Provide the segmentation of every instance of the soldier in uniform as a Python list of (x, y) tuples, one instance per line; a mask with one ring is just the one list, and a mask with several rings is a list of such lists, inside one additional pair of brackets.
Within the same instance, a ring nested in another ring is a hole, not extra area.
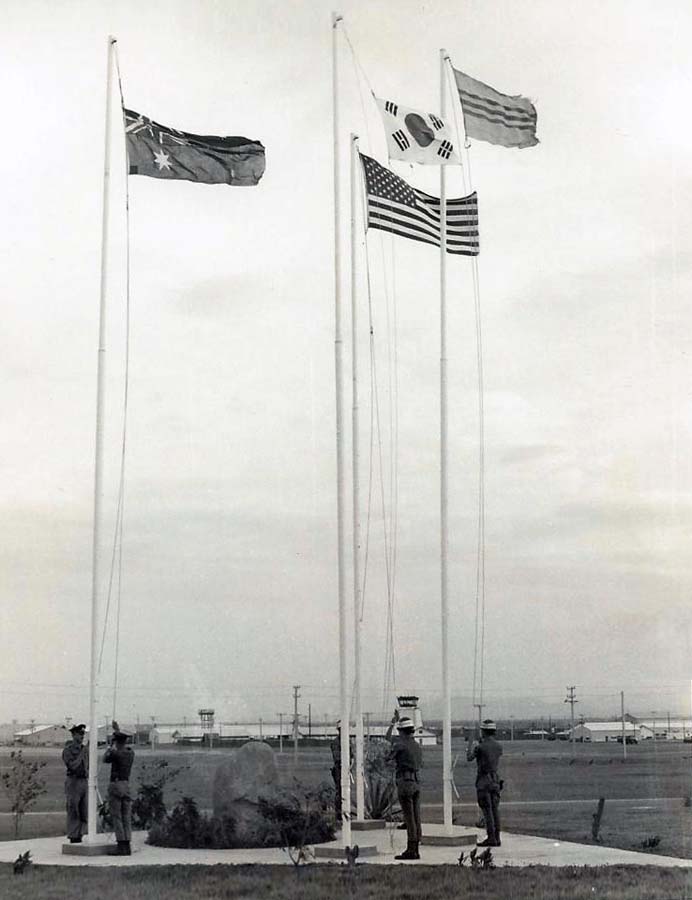
[[(419, 860), (419, 844), (421, 839), (420, 794), (419, 772), (422, 765), (422, 750), (415, 738), (415, 726), (411, 718), (400, 718), (396, 709), (385, 738), (392, 744), (391, 752), (396, 768), (396, 782), (398, 799), (402, 809), (407, 832), (407, 847), (405, 851), (394, 858), (398, 860)], [(399, 733), (396, 737), (391, 736), (395, 725)]]
[(66, 768), (65, 790), (67, 819), (66, 832), (71, 843), (82, 843), (82, 835), (87, 828), (88, 764), (88, 749), (84, 744), (86, 726), (82, 723), (70, 728), (72, 739), (66, 743), (62, 753), (62, 758)]
[(134, 760), (134, 752), (131, 747), (127, 747), (127, 734), (120, 731), (114, 722), (114, 731), (112, 736), (111, 745), (104, 755), (103, 762), (111, 764), (111, 771), (108, 790), (108, 802), (115, 835), (117, 842), (117, 847), (114, 851), (114, 855), (131, 855), (131, 812), (132, 800), (129, 781), (130, 774)]
[(498, 774), (498, 765), (502, 752), (502, 745), (495, 739), (496, 725), (494, 721), (486, 718), (480, 728), (480, 739), (467, 748), (467, 761), (475, 760), (477, 765), (476, 790), (478, 804), (483, 813), (488, 838), (478, 846), (501, 846), (500, 833), (500, 817), (499, 812), (500, 794), (503, 784)]
[(338, 826), (342, 819), (341, 773), (341, 723), (339, 719), (336, 724), (337, 734), (330, 744), (333, 764), (331, 770), (331, 774), (333, 778), (335, 786), (335, 815)]

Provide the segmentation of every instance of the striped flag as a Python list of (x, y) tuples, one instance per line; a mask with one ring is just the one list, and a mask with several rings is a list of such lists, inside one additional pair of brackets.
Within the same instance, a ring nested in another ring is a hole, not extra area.
[[(370, 157), (360, 154), (366, 182), (368, 227), (383, 230), (414, 240), (440, 246), (440, 199), (413, 188), (402, 179)], [(477, 194), (473, 192), (470, 196), (446, 200), (446, 248), (449, 253), (463, 255), (477, 255), (479, 250), (478, 213)]]
[(467, 137), (506, 147), (524, 148), (534, 146), (539, 142), (536, 136), (537, 114), (534, 106), (526, 97), (504, 95), (485, 84), (453, 68), (462, 108), (466, 133)]
[(441, 118), (433, 114), (416, 111), (389, 100), (382, 100), (375, 97), (382, 117), (387, 139), (389, 158), (429, 165), (460, 165), (460, 160), (455, 148), (452, 134)]

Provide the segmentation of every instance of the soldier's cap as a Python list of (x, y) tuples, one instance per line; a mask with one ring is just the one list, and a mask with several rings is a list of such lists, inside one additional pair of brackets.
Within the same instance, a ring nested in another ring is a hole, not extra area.
[(84, 723), (80, 723), (73, 726), (68, 730), (72, 733), (78, 733), (84, 734), (86, 730), (86, 726)]
[(122, 743), (126, 742), (129, 736), (127, 733), (119, 731), (115, 731), (112, 736), (113, 740), (118, 743)]
[(497, 726), (495, 722), (491, 719), (487, 719), (482, 721), (481, 728), (482, 731), (492, 732), (496, 732)]
[(408, 730), (415, 731), (415, 725), (413, 721), (407, 717), (399, 719), (396, 726), (399, 731)]

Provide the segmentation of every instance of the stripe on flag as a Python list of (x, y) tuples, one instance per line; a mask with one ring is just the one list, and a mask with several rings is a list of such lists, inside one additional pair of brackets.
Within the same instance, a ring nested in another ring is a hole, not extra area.
[[(366, 185), (368, 217), (368, 227), (382, 230), (414, 240), (440, 246), (440, 199), (413, 188), (405, 181), (370, 157), (360, 154)], [(479, 253), (478, 207), (476, 191), (469, 196), (446, 200), (446, 251), (452, 254), (473, 256)]]
[(402, 130), (398, 130), (392, 134), (392, 138), (397, 144), (397, 145), (402, 152), (410, 147), (410, 143), (408, 137)]
[(520, 96), (509, 96), (498, 92), (491, 87), (457, 70), (453, 69), (462, 108), (467, 137), (507, 147), (521, 148), (534, 146), (539, 142), (536, 136), (537, 116), (535, 107), (527, 98)]

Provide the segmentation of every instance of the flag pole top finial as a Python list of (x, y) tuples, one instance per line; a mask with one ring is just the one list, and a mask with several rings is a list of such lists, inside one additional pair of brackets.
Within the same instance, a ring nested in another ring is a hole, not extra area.
[(110, 44), (114, 44), (117, 43), (117, 38), (113, 35), (109, 35), (108, 39), (108, 43)]
[(340, 13), (336, 12), (332, 12), (332, 27), (336, 27), (337, 24), (341, 21), (343, 21), (343, 17)]

